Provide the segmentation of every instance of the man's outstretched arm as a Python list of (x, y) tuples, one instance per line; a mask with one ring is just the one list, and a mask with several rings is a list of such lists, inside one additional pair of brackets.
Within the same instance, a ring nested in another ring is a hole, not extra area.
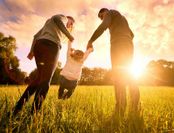
[(102, 22), (95, 31), (88, 42), (89, 45), (93, 43), (104, 31), (108, 28), (111, 22), (111, 18), (110, 13), (107, 13), (105, 17)]

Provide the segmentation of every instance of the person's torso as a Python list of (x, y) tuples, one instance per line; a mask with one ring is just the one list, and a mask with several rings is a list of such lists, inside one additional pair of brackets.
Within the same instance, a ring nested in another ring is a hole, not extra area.
[(65, 65), (60, 73), (62, 75), (68, 79), (71, 80), (78, 80), (80, 78), (83, 64), (83, 62), (78, 62), (72, 59), (72, 57), (69, 57), (67, 60)]
[(65, 24), (67, 20), (65, 16), (61, 15), (56, 15), (47, 20), (44, 26), (42, 27), (41, 32), (37, 38), (37, 40), (42, 39), (47, 39), (55, 43), (60, 45), (61, 39), (62, 36), (63, 38), (63, 34), (59, 28), (56, 24), (53, 19), (53, 17), (57, 17)]
[(110, 10), (109, 13), (111, 17), (111, 23), (109, 27), (110, 37), (111, 45), (113, 44), (111, 43), (116, 43), (118, 41), (123, 40), (132, 41), (132, 40), (134, 36), (132, 31), (131, 30), (125, 17), (121, 15), (118, 11), (114, 10)]

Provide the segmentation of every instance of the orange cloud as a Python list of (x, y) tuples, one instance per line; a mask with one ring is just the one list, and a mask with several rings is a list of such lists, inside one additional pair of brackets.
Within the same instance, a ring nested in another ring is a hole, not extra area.
[[(75, 28), (73, 33), (75, 37), (75, 47), (85, 50), (86, 44), (88, 40), (94, 31), (100, 23), (100, 21), (97, 17), (97, 13), (101, 7), (106, 7), (119, 10), (123, 15), (125, 15), (129, 22), (129, 24), (135, 35), (134, 41), (135, 45), (135, 56), (139, 53), (143, 53), (145, 57), (154, 58), (168, 58), (172, 59), (174, 56), (173, 50), (174, 48), (173, 42), (174, 30), (172, 27), (174, 20), (173, 14), (174, 10), (174, 0), (153, 0), (155, 1), (148, 0), (144, 1), (138, 0), (130, 0), (124, 1), (120, 0), (114, 1), (116, 0), (95, 0), (97, 1), (87, 0), (82, 1), (80, 0), (76, 0), (72, 2), (68, 1), (62, 0), (57, 1), (53, 0), (46, 1), (42, 0), (3, 0), (3, 2), (0, 2), (0, 16), (1, 32), (5, 33), (5, 34), (14, 36), (16, 38), (18, 47), (20, 48), (25, 46), (29, 49), (32, 41), (33, 35), (42, 27), (45, 22), (45, 20), (55, 14), (61, 13), (67, 15), (72, 15), (76, 20)], [(90, 62), (96, 62), (95, 66), (110, 66), (110, 62), (106, 62), (102, 60), (109, 60), (109, 35), (107, 31), (95, 42), (94, 47), (95, 49), (93, 53), (89, 58), (86, 63), (86, 64), (90, 65)], [(64, 60), (64, 56), (65, 47), (60, 56), (60, 60)]]

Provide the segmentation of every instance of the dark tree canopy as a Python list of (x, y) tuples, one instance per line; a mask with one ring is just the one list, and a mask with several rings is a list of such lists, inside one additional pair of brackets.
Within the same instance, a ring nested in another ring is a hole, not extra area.
[(21, 71), (19, 68), (19, 60), (15, 55), (14, 53), (17, 47), (16, 46), (16, 40), (15, 38), (11, 36), (7, 37), (2, 33), (0, 33), (0, 84), (23, 84), (26, 73)]

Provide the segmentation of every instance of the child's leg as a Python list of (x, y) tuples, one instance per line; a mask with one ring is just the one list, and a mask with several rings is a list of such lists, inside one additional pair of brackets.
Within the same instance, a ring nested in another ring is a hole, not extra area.
[[(63, 92), (60, 92), (61, 95), (62, 93), (61, 98), (64, 99), (69, 98), (72, 94), (73, 93), (75, 88), (76, 88), (77, 84), (77, 80), (69, 80), (62, 76), (60, 80), (60, 89), (59, 90), (61, 91), (63, 87)], [(65, 88), (69, 91), (65, 92), (64, 93)]]
[(66, 83), (66, 81), (64, 77), (65, 76), (60, 75), (60, 83), (58, 93), (58, 99), (63, 99), (64, 92)]
[(75, 85), (73, 88), (68, 88), (68, 91), (64, 94), (63, 99), (67, 99), (70, 98), (70, 97), (73, 93), (76, 87)]
[(74, 81), (69, 81), (69, 83), (67, 87), (68, 92), (65, 94), (64, 95), (63, 99), (67, 99), (70, 98), (70, 97), (74, 91), (77, 85), (77, 80), (72, 80)]
[(63, 99), (64, 91), (65, 88), (60, 85), (58, 93), (58, 99)]
[(69, 91), (65, 93), (63, 97), (63, 99), (68, 99), (72, 94), (74, 90), (67, 90)]

